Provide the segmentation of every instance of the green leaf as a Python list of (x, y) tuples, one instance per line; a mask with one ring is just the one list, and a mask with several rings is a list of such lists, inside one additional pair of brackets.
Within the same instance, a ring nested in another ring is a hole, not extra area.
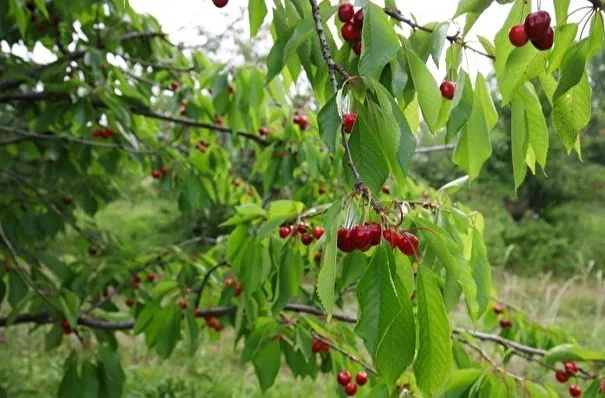
[(572, 344), (561, 344), (549, 349), (544, 356), (544, 361), (553, 365), (555, 362), (572, 361), (605, 361), (605, 352), (600, 352), (592, 351), (582, 347)]
[(363, 107), (361, 112), (358, 113), (357, 121), (348, 141), (350, 148), (353, 161), (361, 176), (362, 180), (372, 191), (376, 192), (381, 188), (389, 173), (389, 166), (383, 152), (379, 137), (375, 120), (366, 107)]
[(26, 9), (20, 0), (9, 0), (9, 11), (14, 17), (16, 21), (18, 29), (19, 29), (21, 36), (25, 36), (27, 28), (28, 22), (28, 16), (26, 12)]
[(339, 135), (339, 131), (341, 124), (341, 120), (338, 111), (338, 107), (336, 101), (336, 93), (330, 99), (320, 110), (317, 117), (318, 121), (320, 136), (328, 148), (333, 153), (336, 151), (337, 139)]
[(298, 252), (290, 248), (286, 247), (281, 257), (280, 266), (278, 272), (278, 277), (277, 296), (272, 308), (273, 314), (277, 314), (281, 311), (291, 298), (296, 296), (303, 276), (303, 266), (302, 259)]
[(77, 398), (81, 396), (80, 393), (81, 380), (78, 371), (78, 362), (77, 357), (73, 351), (72, 353), (66, 360), (64, 366), (64, 374), (59, 387), (58, 391), (57, 396), (61, 398)]
[(304, 203), (296, 201), (288, 200), (276, 200), (271, 202), (270, 206), (269, 206), (267, 218), (269, 219), (282, 218), (284, 217), (293, 218), (297, 216), (303, 211), (304, 207)]
[(11, 271), (8, 275), (8, 293), (7, 300), (11, 307), (15, 308), (18, 304), (26, 295), (28, 291), (28, 287), (22, 279), (20, 275), (15, 271)]
[(519, 87), (526, 82), (544, 72), (547, 58), (550, 52), (540, 51), (531, 45), (527, 45), (513, 50), (507, 60), (504, 73), (498, 79), (498, 83), (502, 97), (502, 101), (504, 105), (509, 103)]
[(456, 147), (452, 156), (453, 162), (466, 171), (472, 181), (477, 177), (482, 166), (492, 153), (492, 147), (481, 101), (477, 93), (474, 94), (473, 106), (471, 114), (467, 122), (464, 126)]
[(585, 72), (580, 82), (564, 95), (555, 100), (552, 112), (552, 120), (554, 128), (569, 153), (576, 145), (580, 131), (589, 123), (591, 115), (592, 96), (587, 74)]
[(553, 101), (555, 101), (562, 96), (579, 83), (582, 77), (586, 72), (586, 65), (590, 43), (590, 38), (585, 38), (571, 47), (565, 54), (561, 62), (559, 83), (553, 95)]
[(72, 274), (68, 267), (62, 262), (54, 256), (50, 254), (44, 253), (39, 253), (35, 256), (42, 262), (63, 282), (69, 279)]
[(492, 281), (491, 269), (488, 260), (486, 246), (481, 232), (476, 228), (472, 228), (472, 245), (470, 261), (472, 272), (477, 288), (477, 300), (479, 307), (478, 316), (484, 313), (489, 303), (491, 293)]
[(548, 74), (555, 71), (560, 67), (562, 59), (574, 41), (578, 30), (578, 25), (574, 23), (556, 27), (555, 41), (553, 49), (550, 54), (549, 63), (547, 70)]
[(442, 99), (439, 88), (432, 74), (428, 69), (426, 65), (418, 56), (411, 47), (407, 46), (406, 53), (410, 70), (424, 119), (432, 133), (436, 133)]
[[(557, 26), (561, 26), (567, 22), (568, 13), (570, 2), (570, 0), (558, 0), (554, 2)], [(559, 35), (559, 31), (557, 29), (557, 35)]]
[(526, 380), (524, 383), (524, 387), (528, 394), (529, 398), (549, 398), (549, 395), (546, 389), (542, 386), (536, 383)]
[[(549, 143), (549, 133), (541, 103), (536, 91), (532, 84), (528, 82), (518, 92), (524, 106), (527, 130), (529, 148), (533, 153), (538, 163), (544, 170), (546, 166)], [(534, 173), (534, 167), (528, 164)]]
[(176, 305), (172, 304), (162, 309), (156, 316), (160, 316), (159, 322), (158, 338), (155, 347), (158, 355), (163, 358), (168, 358), (176, 346), (180, 338), (181, 328), (182, 310)]
[(446, 143), (450, 141), (457, 136), (459, 132), (466, 123), (471, 115), (473, 108), (474, 94), (471, 81), (467, 73), (463, 70), (460, 70), (459, 83), (457, 86), (457, 91), (462, 93), (458, 94), (459, 102), (454, 107), (447, 122), (447, 130), (445, 139)]
[[(511, 27), (517, 24), (525, 19), (525, 16), (531, 12), (531, 6), (524, 0), (516, 0), (508, 15), (506, 20), (500, 30), (497, 34), (495, 40), (496, 55), (495, 66), (496, 76), (499, 80), (507, 69), (508, 57), (515, 48), (510, 42), (508, 35)], [(533, 46), (524, 46), (528, 48)]]
[(34, 2), (38, 10), (41, 12), (44, 17), (48, 19), (49, 18), (49, 14), (46, 5), (46, 1), (44, 0), (34, 0)]
[(281, 364), (280, 355), (281, 353), (279, 341), (272, 340), (258, 351), (252, 360), (259, 383), (262, 391), (265, 391), (272, 386), (279, 371)]
[(124, 386), (125, 379), (125, 375), (120, 363), (119, 355), (114, 351), (106, 347), (101, 347), (98, 352), (98, 365), (100, 376), (101, 396), (112, 397), (121, 397)]
[(512, 161), (514, 181), (515, 191), (523, 182), (527, 172), (527, 167), (525, 161), (529, 142), (528, 139), (528, 134), (527, 121), (525, 117), (525, 109), (522, 102), (518, 97), (514, 97), (511, 106), (511, 143)]
[(379, 80), (383, 67), (394, 59), (400, 47), (400, 45), (397, 35), (383, 10), (372, 3), (368, 3), (364, 9), (364, 22), (362, 32), (362, 43), (363, 51), (360, 58), (358, 69), (360, 74), (369, 76)]
[(266, 84), (268, 84), (280, 73), (283, 68), (285, 64), (284, 57), (284, 50), (286, 45), (290, 39), (294, 30), (294, 26), (286, 32), (280, 35), (278, 39), (274, 42), (273, 46), (270, 51), (266, 58), (267, 67)]
[(488, 131), (491, 132), (496, 125), (499, 117), (492, 98), (490, 92), (490, 90), (485, 79), (481, 73), (478, 73), (476, 78), (475, 87), (476, 93), (481, 103)]
[(337, 244), (337, 232), (344, 217), (341, 212), (342, 206), (342, 202), (335, 202), (329, 209), (324, 217), (323, 223), (325, 230), (325, 242), (321, 260), (321, 266), (317, 280), (317, 284), (316, 288), (317, 294), (323, 307), (328, 314), (332, 313), (334, 308), (335, 296), (334, 288), (338, 269), (337, 257), (338, 253)]
[(365, 344), (373, 359), (379, 374), (392, 389), (400, 375), (412, 362), (415, 350), (415, 330), (413, 313), (408, 293), (396, 273), (394, 256), (388, 254), (386, 246), (382, 245), (376, 249), (372, 259), (356, 288), (359, 305), (359, 320), (355, 329), (356, 333), (363, 338)]
[(252, 37), (256, 36), (267, 14), (267, 8), (264, 0), (249, 0), (248, 5), (248, 9), (250, 29), (250, 36)]
[(186, 328), (188, 332), (188, 342), (189, 354), (192, 358), (194, 356), (197, 350), (199, 343), (199, 326), (194, 316), (193, 311), (185, 311), (185, 320)]
[(100, 386), (98, 378), (99, 371), (95, 365), (88, 361), (86, 361), (82, 364), (81, 375), (81, 391), (77, 391), (80, 393), (79, 397), (86, 397), (95, 398), (99, 396)]
[(430, 269), (421, 263), (418, 268), (417, 291), (417, 318), (419, 334), (419, 345), (414, 368), (414, 373), (418, 387), (430, 395), (439, 389), (450, 373), (453, 361), (450, 336), (451, 332), (449, 322), (443, 302), (443, 298), (439, 290), (436, 278)]
[(482, 374), (484, 370), (473, 368), (467, 369), (457, 369), (451, 374), (443, 388), (443, 394), (444, 398), (463, 398), (471, 396), (470, 391), (472, 387)]

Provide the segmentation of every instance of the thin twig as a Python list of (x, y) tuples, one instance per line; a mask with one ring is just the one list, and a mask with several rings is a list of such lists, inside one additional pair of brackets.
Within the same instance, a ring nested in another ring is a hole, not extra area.
[(211, 275), (219, 268), (223, 266), (228, 266), (229, 264), (225, 261), (221, 261), (212, 267), (206, 272), (202, 281), (200, 285), (197, 289), (194, 289), (196, 296), (194, 303), (195, 303), (195, 308), (199, 308), (200, 302), (202, 297), (203, 291)]

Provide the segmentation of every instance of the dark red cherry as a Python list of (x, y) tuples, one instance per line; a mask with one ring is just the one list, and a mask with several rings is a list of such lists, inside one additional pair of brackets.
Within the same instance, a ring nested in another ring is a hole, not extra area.
[(455, 93), (455, 85), (452, 81), (446, 80), (440, 86), (440, 90), (443, 97), (449, 100), (453, 100)]
[(407, 255), (415, 255), (418, 251), (419, 242), (417, 237), (415, 235), (408, 232), (403, 232), (400, 236), (398, 246), (403, 253)]
[(383, 232), (383, 236), (385, 240), (387, 240), (390, 244), (392, 248), (394, 248), (398, 246), (399, 242), (399, 234), (397, 231), (389, 230), (384, 230)]
[(357, 56), (360, 56), (362, 51), (362, 43), (363, 42), (359, 41), (352, 45), (353, 50)]
[(363, 22), (364, 18), (363, 15), (363, 11), (364, 10), (360, 9), (354, 14), (353, 18), (353, 22), (354, 26), (361, 30), (363, 26)]
[(339, 249), (343, 251), (348, 253), (354, 251), (356, 247), (351, 237), (351, 230), (347, 228), (341, 228), (338, 230), (337, 241), (337, 245)]
[(287, 238), (290, 235), (291, 231), (290, 227), (281, 227), (279, 230), (279, 236), (283, 239)]
[(367, 225), (370, 228), (372, 235), (371, 245), (379, 245), (382, 237), (382, 229), (379, 223), (371, 223)]
[(353, 17), (355, 12), (354, 13), (354, 8), (352, 4), (348, 3), (343, 3), (339, 5), (338, 12), (338, 17), (341, 22), (346, 22), (350, 21)]
[(345, 133), (351, 133), (352, 130), (356, 122), (357, 117), (357, 113), (351, 112), (346, 114), (343, 117), (343, 129)]
[(535, 48), (541, 51), (546, 51), (552, 48), (554, 43), (554, 31), (552, 28), (548, 28), (545, 34), (539, 38), (531, 39), (531, 41)]
[(356, 225), (352, 230), (350, 235), (355, 247), (363, 251), (363, 249), (369, 249), (372, 241), (372, 231), (370, 227), (366, 225)]
[(352, 22), (348, 22), (343, 25), (341, 29), (341, 33), (345, 41), (349, 42), (350, 43), (354, 43), (360, 40), (361, 36), (361, 33), (359, 28), (355, 26)]
[(313, 240), (313, 236), (306, 232), (305, 232), (301, 234), (301, 242), (306, 246), (310, 245), (311, 244)]
[(317, 227), (314, 227), (312, 233), (315, 238), (315, 239), (319, 240), (323, 235), (325, 231), (323, 227), (319, 226), (315, 226)]
[(561, 383), (565, 383), (569, 380), (569, 376), (568, 373), (562, 370), (556, 370), (555, 375), (556, 380)]
[(337, 376), (337, 381), (340, 385), (345, 386), (351, 382), (351, 373), (348, 371), (341, 371), (343, 372), (339, 372)]
[(545, 34), (550, 27), (551, 21), (551, 17), (549, 13), (545, 11), (538, 11), (533, 13), (532, 13), (527, 16), (524, 25), (525, 31), (527, 35), (530, 39), (535, 39), (539, 38)]

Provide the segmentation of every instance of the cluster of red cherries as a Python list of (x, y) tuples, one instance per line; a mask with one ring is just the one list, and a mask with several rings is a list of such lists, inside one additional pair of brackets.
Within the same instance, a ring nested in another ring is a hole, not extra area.
[(353, 5), (349, 3), (343, 3), (339, 5), (338, 12), (338, 17), (340, 21), (344, 23), (340, 30), (343, 37), (352, 47), (355, 54), (359, 56), (361, 53), (362, 48), (361, 37), (361, 33), (363, 26), (363, 11), (361, 8), (355, 12)]
[(337, 244), (338, 248), (344, 252), (349, 253), (357, 249), (363, 252), (367, 251), (373, 246), (380, 244), (382, 238), (388, 241), (392, 248), (399, 248), (401, 252), (407, 255), (414, 255), (418, 253), (419, 242), (417, 237), (412, 233), (405, 231), (401, 233), (395, 230), (383, 230), (380, 224), (376, 223), (367, 223), (363, 225), (357, 225), (351, 228), (347, 228), (343, 227), (338, 230)]
[(294, 226), (284, 226), (280, 227), (279, 232), (279, 236), (283, 239), (285, 239), (292, 235), (300, 234), (300, 238), (303, 245), (308, 246), (312, 243), (314, 239), (319, 240), (323, 235), (325, 231), (323, 227), (317, 226), (311, 229), (310, 225), (304, 222), (302, 222)]
[(554, 42), (554, 31), (551, 25), (551, 17), (549, 13), (545, 11), (538, 11), (530, 14), (526, 18), (524, 24), (519, 24), (512, 27), (509, 32), (509, 41), (516, 47), (522, 47), (530, 41), (536, 49), (543, 51), (551, 49)]
[(324, 353), (328, 353), (330, 349), (330, 346), (326, 343), (316, 338), (313, 338), (311, 345), (311, 349), (313, 353), (317, 354), (322, 352)]
[(203, 317), (204, 317), (206, 324), (209, 328), (214, 330), (218, 332), (222, 330), (223, 328), (223, 324), (216, 317), (210, 316), (205, 316), (203, 315), (203, 311), (201, 309), (197, 308), (194, 312), (194, 317), (198, 318)]
[(158, 180), (166, 176), (168, 172), (167, 168), (163, 166), (161, 168), (152, 170), (151, 174), (152, 178)]
[(210, 147), (210, 143), (204, 140), (201, 140), (196, 143), (195, 148), (202, 153), (206, 153), (204, 152)]
[[(558, 382), (563, 383), (567, 382), (571, 376), (575, 376), (578, 372), (578, 368), (574, 361), (569, 361), (564, 363), (564, 370), (557, 369), (555, 372), (555, 377)], [(582, 393), (582, 389), (577, 385), (573, 384), (568, 388), (569, 394), (573, 397), (579, 397)]]
[(106, 140), (112, 137), (115, 133), (113, 129), (109, 127), (105, 127), (107, 128), (99, 128), (94, 131), (92, 135), (93, 138), (98, 138)]
[[(502, 318), (504, 319), (500, 319), (499, 323), (501, 328), (504, 329), (508, 329), (512, 327), (512, 322), (510, 319)], [(500, 305), (496, 304), (493, 308), (493, 312), (497, 315), (500, 315), (504, 313), (504, 308)]]
[(301, 130), (305, 130), (308, 127), (309, 123), (308, 117), (305, 115), (296, 113), (293, 117), (292, 119), (293, 123), (298, 125), (299, 126)]
[(229, 289), (233, 287), (234, 289), (234, 294), (236, 297), (240, 295), (244, 289), (239, 281), (236, 281), (232, 278), (226, 278), (224, 284), (225, 288)]
[(352, 381), (352, 377), (351, 373), (347, 370), (338, 373), (337, 377), (337, 381), (344, 389), (345, 394), (348, 396), (353, 396), (356, 394), (358, 386), (362, 386), (366, 384), (368, 380), (368, 375), (365, 371), (361, 371), (356, 374), (355, 381), (356, 382)]

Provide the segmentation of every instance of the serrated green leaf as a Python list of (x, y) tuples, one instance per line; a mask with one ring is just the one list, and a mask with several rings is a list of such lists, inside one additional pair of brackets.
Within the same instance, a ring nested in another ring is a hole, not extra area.
[(536, 91), (532, 84), (528, 82), (519, 89), (519, 95), (524, 107), (527, 131), (528, 145), (534, 155), (536, 160), (541, 167), (545, 170), (549, 145), (549, 136), (548, 129), (540, 101)]
[(333, 313), (335, 297), (334, 287), (338, 271), (337, 254), (337, 232), (343, 219), (343, 215), (341, 214), (342, 206), (342, 202), (335, 202), (329, 209), (324, 217), (324, 224), (326, 238), (322, 255), (321, 266), (317, 280), (317, 294), (324, 309), (329, 314)]
[(420, 264), (418, 269), (417, 290), (417, 318), (419, 334), (418, 341), (419, 345), (414, 368), (414, 373), (417, 384), (425, 393), (432, 394), (440, 388), (450, 374), (453, 361), (450, 336), (451, 331), (448, 319), (436, 279), (431, 270), (427, 268), (424, 264)]
[(124, 386), (125, 379), (125, 375), (121, 365), (119, 355), (114, 351), (106, 347), (101, 347), (98, 352), (98, 357), (99, 361), (98, 366), (100, 373), (101, 396), (112, 397), (121, 397)]
[(272, 340), (258, 351), (252, 360), (259, 382), (262, 391), (265, 391), (272, 386), (281, 366), (281, 361), (280, 357), (281, 351), (279, 342), (275, 340)]
[(439, 88), (436, 81), (424, 62), (422, 61), (410, 46), (407, 46), (406, 52), (408, 63), (414, 84), (417, 92), (417, 96), (424, 119), (432, 133), (436, 133), (439, 116), (439, 110), (441, 106), (442, 99)]
[(320, 136), (330, 151), (334, 153), (336, 149), (337, 141), (341, 124), (341, 120), (339, 116), (338, 107), (336, 101), (336, 93), (330, 99), (320, 110), (317, 117), (318, 121)]
[(528, 137), (527, 121), (525, 117), (525, 109), (522, 101), (518, 97), (514, 97), (511, 106), (511, 145), (513, 172), (515, 190), (517, 190), (524, 180), (527, 172), (527, 167), (525, 162), (527, 150), (529, 144)]
[(264, 0), (249, 0), (248, 5), (248, 9), (250, 29), (250, 36), (253, 37), (257, 35), (258, 31), (262, 24), (267, 14), (267, 8)]
[(552, 73), (560, 67), (562, 59), (567, 52), (574, 41), (577, 33), (578, 25), (573, 23), (556, 27), (554, 47), (550, 54), (549, 63), (547, 70), (548, 73)]
[(555, 362), (572, 361), (605, 361), (605, 352), (600, 352), (594, 351), (572, 344), (561, 344), (549, 349), (544, 356), (544, 361), (550, 364), (554, 364)]
[(384, 66), (394, 59), (400, 47), (400, 43), (392, 25), (390, 24), (386, 15), (382, 9), (372, 3), (368, 3), (364, 9), (364, 22), (362, 32), (362, 45), (363, 51), (360, 58), (358, 67), (359, 73), (365, 75), (378, 79)]
[(515, 48), (510, 54), (506, 63), (505, 70), (501, 77), (498, 79), (498, 83), (502, 97), (502, 101), (504, 105), (509, 103), (519, 87), (526, 82), (544, 72), (547, 58), (550, 52), (540, 51), (530, 45)]

